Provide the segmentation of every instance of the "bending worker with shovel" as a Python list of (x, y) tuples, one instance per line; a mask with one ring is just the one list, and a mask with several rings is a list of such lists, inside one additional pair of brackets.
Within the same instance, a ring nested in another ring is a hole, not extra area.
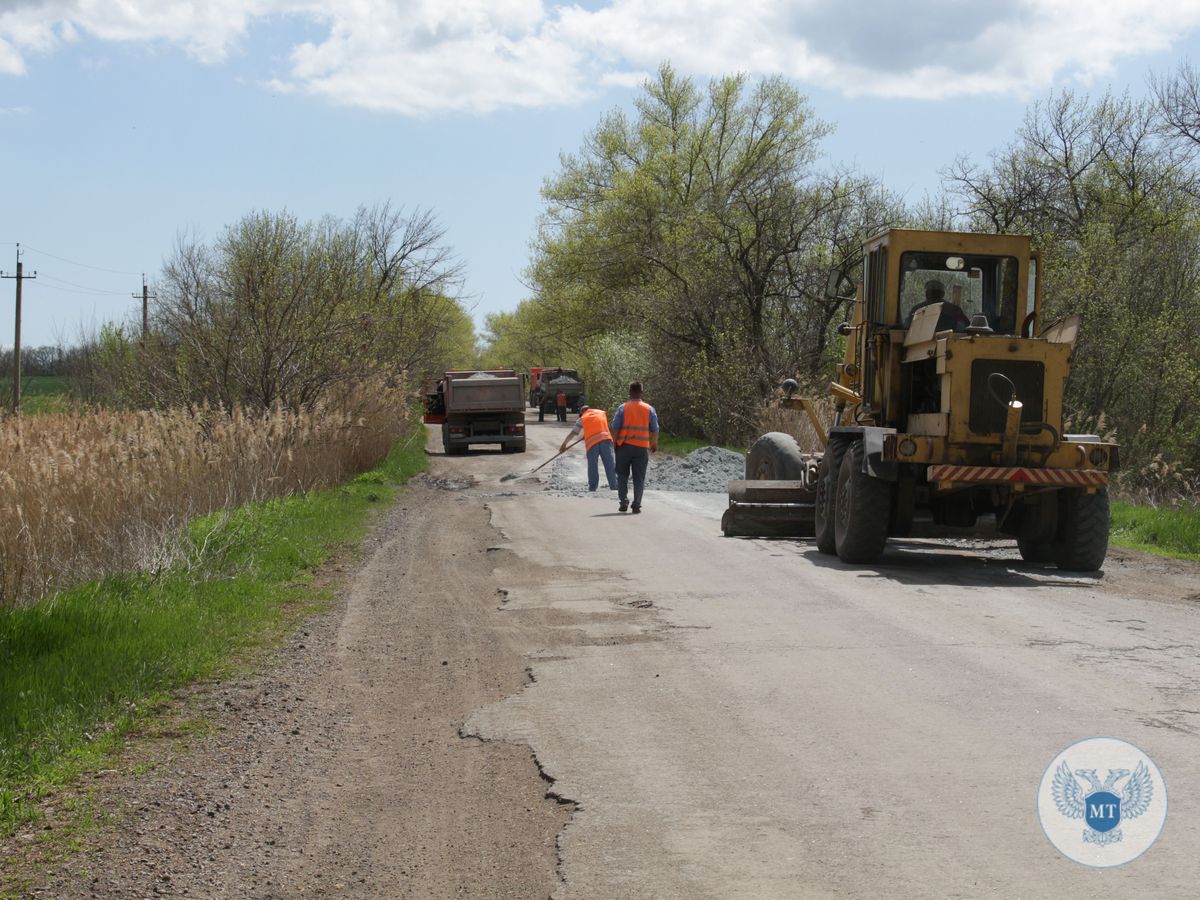
[(598, 489), (599, 482), (598, 461), (603, 461), (607, 483), (610, 490), (616, 490), (614, 443), (610, 432), (606, 413), (602, 410), (583, 405), (580, 409), (579, 418), (560, 446), (560, 453), (565, 452), (572, 437), (582, 432), (587, 454), (588, 478), (589, 491), (594, 492)]

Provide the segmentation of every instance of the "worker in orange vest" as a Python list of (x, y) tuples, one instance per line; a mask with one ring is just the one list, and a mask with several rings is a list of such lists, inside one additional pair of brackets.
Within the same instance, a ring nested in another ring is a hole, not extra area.
[(609, 490), (617, 490), (617, 484), (615, 475), (614, 446), (606, 414), (603, 410), (583, 405), (580, 409), (580, 416), (560, 446), (560, 453), (565, 451), (569, 442), (577, 435), (582, 433), (587, 455), (588, 489), (593, 492), (597, 491), (599, 483), (599, 462), (603, 463), (606, 478)]
[(642, 384), (634, 381), (629, 388), (629, 400), (618, 409), (612, 421), (612, 431), (615, 437), (619, 511), (624, 512), (630, 508), (628, 501), (628, 481), (631, 473), (634, 484), (632, 504), (632, 513), (640, 513), (646, 473), (650, 454), (657, 451), (659, 427), (656, 409), (642, 400)]
[(556, 396), (556, 403), (557, 421), (565, 423), (567, 419), (568, 398), (564, 391), (560, 389)]

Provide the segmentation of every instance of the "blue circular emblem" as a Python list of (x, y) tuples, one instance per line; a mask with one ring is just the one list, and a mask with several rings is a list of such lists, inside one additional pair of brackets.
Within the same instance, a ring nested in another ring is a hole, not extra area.
[(1167, 795), (1165, 782), (1155, 763), (1139, 748), (1125, 741), (1113, 738), (1090, 738), (1070, 745), (1051, 761), (1039, 785), (1037, 806), (1040, 822), (1047, 837), (1058, 850), (1075, 862), (1092, 867), (1113, 867), (1132, 861), (1149, 849), (1161, 832), (1166, 819)]

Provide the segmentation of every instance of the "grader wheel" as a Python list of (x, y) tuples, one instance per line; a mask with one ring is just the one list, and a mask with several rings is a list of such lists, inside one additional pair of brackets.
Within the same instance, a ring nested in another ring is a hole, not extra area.
[(837, 479), (848, 444), (843, 440), (831, 439), (818, 467), (815, 506), (815, 530), (816, 544), (819, 551), (831, 555), (836, 554), (835, 517), (835, 503), (837, 491)]
[(1055, 558), (1055, 547), (1053, 541), (1030, 539), (1018, 536), (1018, 548), (1023, 561), (1033, 564), (1043, 564), (1053, 562)]
[(1107, 551), (1110, 522), (1109, 498), (1106, 489), (1091, 494), (1079, 489), (1063, 490), (1060, 500), (1058, 533), (1054, 545), (1054, 560), (1060, 569), (1085, 572), (1099, 570), (1103, 564)]
[(887, 538), (891, 511), (893, 487), (891, 483), (875, 478), (863, 471), (865, 452), (863, 441), (855, 441), (843, 457), (838, 476), (834, 526), (837, 554), (843, 562), (857, 564), (874, 562), (882, 555)]
[(751, 448), (746, 459), (746, 480), (802, 480), (804, 476), (805, 464), (800, 448), (792, 436), (781, 432), (770, 432), (759, 437)]

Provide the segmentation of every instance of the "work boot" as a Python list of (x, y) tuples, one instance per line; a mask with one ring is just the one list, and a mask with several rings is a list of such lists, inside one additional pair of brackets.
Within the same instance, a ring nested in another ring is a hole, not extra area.
[(619, 503), (619, 512), (626, 512), (628, 509), (628, 502), (625, 500), (621, 500)]
[(633, 505), (631, 510), (634, 515), (640, 513), (641, 509), (640, 505)]

